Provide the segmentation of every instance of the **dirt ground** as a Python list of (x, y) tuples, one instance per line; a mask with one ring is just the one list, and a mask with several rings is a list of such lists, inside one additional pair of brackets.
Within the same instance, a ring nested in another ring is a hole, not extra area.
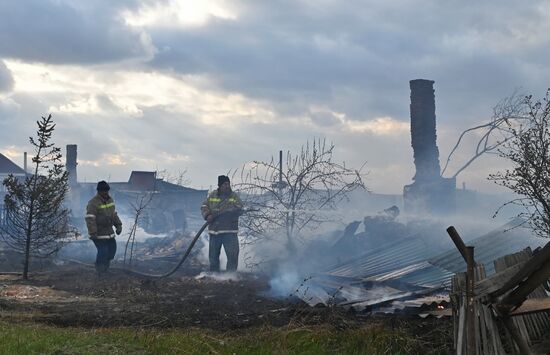
[(261, 324), (281, 325), (288, 322), (294, 305), (287, 301), (272, 299), (260, 295), (269, 289), (266, 280), (254, 275), (244, 273), (227, 280), (220, 280), (207, 277), (197, 278), (197, 275), (178, 275), (163, 279), (151, 279), (128, 274), (121, 270), (114, 269), (104, 278), (98, 278), (93, 268), (73, 264), (56, 267), (52, 270), (31, 275), (31, 280), (25, 281), (11, 275), (0, 278), (0, 310), (32, 315), (33, 320), (64, 326), (88, 326), (92, 327), (115, 326), (160, 326), (164, 327), (187, 326), (198, 326), (216, 329), (231, 329)]
[(128, 274), (120, 269), (112, 269), (109, 275), (99, 279), (93, 268), (78, 264), (67, 263), (63, 265), (51, 266), (44, 271), (32, 273), (29, 280), (23, 281), (18, 275), (0, 275), (0, 319), (18, 321), (22, 319), (59, 326), (98, 327), (114, 327), (118, 326), (148, 328), (195, 327), (226, 331), (259, 326), (275, 326), (328, 324), (337, 328), (353, 327), (373, 321), (386, 323), (390, 327), (406, 327), (411, 334), (446, 345), (451, 340), (452, 327), (450, 319), (425, 319), (409, 316), (376, 316), (350, 313), (340, 308), (311, 307), (292, 297), (284, 299), (269, 297), (269, 282), (265, 276), (248, 273), (239, 273), (235, 276), (223, 275), (216, 279), (203, 274), (199, 268), (192, 267), (163, 279), (153, 279)]

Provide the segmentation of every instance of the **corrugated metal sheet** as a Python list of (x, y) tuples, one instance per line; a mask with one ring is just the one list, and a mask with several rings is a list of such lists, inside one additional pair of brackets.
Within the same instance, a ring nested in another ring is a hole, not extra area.
[[(453, 273), (465, 271), (465, 262), (456, 247), (438, 255), (438, 251), (429, 240), (418, 233), (405, 238), (385, 240), (376, 247), (349, 261), (329, 267), (308, 281), (312, 293), (311, 299), (301, 298), (310, 304), (314, 302), (326, 304), (331, 302), (361, 310), (368, 306), (384, 304), (384, 310), (398, 309), (406, 306), (410, 307), (419, 306), (429, 297), (441, 298), (441, 289), (449, 287)], [(466, 243), (475, 247), (475, 258), (478, 263), (485, 263), (487, 272), (495, 272), (492, 261), (501, 256), (516, 252), (529, 246), (535, 248), (546, 244), (547, 240), (531, 236), (525, 229), (513, 229), (520, 221), (516, 220), (494, 231)], [(418, 299), (420, 302), (407, 302), (408, 299)]]
[(449, 287), (451, 278), (453, 273), (433, 265), (427, 261), (422, 261), (422, 262), (415, 264), (383, 274), (368, 277), (367, 280), (372, 281), (391, 281), (394, 283), (404, 283), (417, 286), (430, 288), (445, 287)]
[[(500, 257), (516, 252), (520, 251), (528, 247), (535, 248), (545, 245), (550, 239), (540, 238), (533, 236), (529, 231), (522, 227), (513, 228), (523, 222), (517, 218), (511, 222), (500, 228), (468, 242), (465, 244), (474, 246), (474, 257), (477, 263), (481, 263), (485, 265), (487, 275), (495, 273), (494, 268), (493, 261)], [(454, 273), (466, 271), (466, 265), (463, 258), (456, 248), (439, 255), (429, 260), (432, 264)]]
[(378, 248), (367, 252), (346, 263), (327, 269), (326, 273), (337, 276), (344, 276), (366, 278), (371, 276), (385, 273), (411, 265), (425, 260), (432, 256), (434, 251), (430, 244), (419, 235), (413, 235), (408, 237), (386, 243)]

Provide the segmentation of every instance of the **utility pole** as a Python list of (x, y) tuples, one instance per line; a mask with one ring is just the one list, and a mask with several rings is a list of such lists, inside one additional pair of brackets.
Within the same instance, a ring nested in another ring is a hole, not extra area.
[(274, 182), (272, 185), (273, 188), (277, 188), (278, 194), (281, 198), (283, 190), (283, 189), (287, 187), (287, 183), (283, 181), (283, 152), (281, 149), (279, 152), (279, 176), (278, 181)]
[(282, 158), (282, 150), (280, 150), (279, 153), (279, 181), (278, 185), (279, 191), (279, 195), (281, 195), (282, 191), (282, 168), (283, 170), (282, 163), (283, 165)]

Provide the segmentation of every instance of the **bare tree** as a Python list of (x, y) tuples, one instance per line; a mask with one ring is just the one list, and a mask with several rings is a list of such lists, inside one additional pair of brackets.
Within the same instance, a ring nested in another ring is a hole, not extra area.
[(181, 170), (174, 174), (165, 169), (164, 169), (157, 172), (157, 176), (158, 178), (167, 182), (170, 183), (180, 186), (185, 186), (190, 184), (191, 180), (186, 176), (187, 174), (187, 169)]
[(485, 154), (498, 154), (498, 148), (513, 137), (512, 127), (518, 125), (528, 117), (523, 104), (524, 96), (515, 93), (504, 99), (493, 108), (493, 114), (491, 118), (488, 122), (469, 128), (462, 132), (451, 150), (441, 171), (441, 177), (447, 172), (449, 165), (462, 146), (465, 140), (469, 136), (479, 137), (475, 145), (473, 154), (449, 177), (455, 178), (476, 160)]
[(61, 163), (61, 157), (60, 148), (56, 147), (51, 141), (55, 126), (50, 114), (47, 118), (43, 117), (38, 122), (37, 138), (30, 137), (30, 143), (34, 146), (35, 154), (31, 160), (34, 167), (34, 172), (23, 179), (10, 175), (3, 182), (7, 192), (5, 197), (6, 223), (1, 226), (1, 234), (7, 245), (24, 255), (23, 272), (23, 278), (28, 280), (29, 264), (31, 257), (45, 257), (54, 254), (60, 249), (67, 237), (74, 235), (74, 229), (69, 226), (69, 210), (63, 205), (68, 189), (68, 174)]
[[(298, 154), (287, 152), (284, 167), (280, 166), (273, 156), (269, 162), (255, 161), (244, 166), (240, 172), (240, 182), (234, 184), (235, 190), (240, 192), (243, 201), (250, 211), (241, 218), (241, 223), (247, 234), (252, 240), (269, 237), (277, 232), (285, 237), (284, 243), (289, 251), (294, 252), (297, 238), (306, 230), (312, 230), (330, 220), (325, 213), (335, 208), (338, 202), (348, 198), (349, 193), (358, 188), (365, 189), (362, 171), (365, 164), (358, 170), (350, 169), (343, 163), (333, 162), (334, 145), (320, 139), (307, 142)], [(232, 176), (235, 181), (236, 172)]]
[(128, 259), (128, 264), (131, 265), (132, 263), (133, 253), (134, 249), (136, 232), (140, 222), (141, 218), (152, 200), (154, 195), (154, 191), (149, 191), (144, 193), (137, 196), (135, 201), (130, 203), (134, 213), (134, 221), (129, 233), (125, 248), (123, 263), (126, 264), (128, 249), (130, 245), (130, 253)]
[(489, 179), (500, 185), (509, 189), (519, 196), (506, 204), (518, 205), (524, 208), (524, 212), (520, 213), (519, 217), (524, 217), (536, 235), (548, 238), (550, 237), (550, 100), (550, 89), (548, 89), (545, 96), (542, 100), (535, 100), (530, 96), (526, 96), (516, 107), (516, 113), (523, 118), (520, 123), (511, 121), (505, 122), (510, 137), (503, 142), (498, 150), (499, 156), (505, 159), (511, 163), (511, 168), (491, 175)]

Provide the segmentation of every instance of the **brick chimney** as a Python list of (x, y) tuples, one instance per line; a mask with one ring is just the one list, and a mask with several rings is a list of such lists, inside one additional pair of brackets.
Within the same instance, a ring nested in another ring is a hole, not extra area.
[(78, 184), (77, 179), (77, 144), (66, 145), (66, 169), (69, 174), (68, 182), (70, 187), (74, 187)]
[(411, 93), (410, 97), (411, 133), (411, 143), (413, 150), (414, 161), (416, 172), (413, 178), (413, 183), (404, 187), (405, 212), (425, 214), (439, 214), (452, 212), (455, 210), (456, 182), (454, 178), (449, 179), (441, 177), (439, 158), (439, 151), (437, 145), (434, 85), (434, 81), (422, 79), (410, 80)]

